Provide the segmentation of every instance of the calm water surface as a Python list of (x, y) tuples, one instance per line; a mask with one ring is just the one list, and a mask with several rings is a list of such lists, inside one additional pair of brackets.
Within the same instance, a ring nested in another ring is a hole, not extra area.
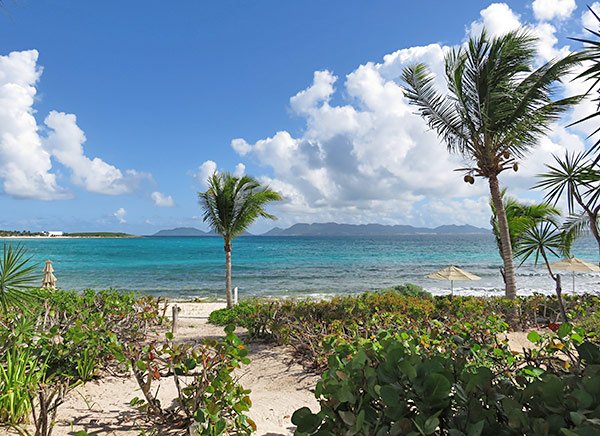
[[(451, 264), (457, 265), (483, 278), (478, 282), (455, 282), (455, 287), (465, 292), (483, 294), (500, 292), (502, 281), (498, 268), (502, 264), (492, 235), (407, 235), (392, 237), (242, 237), (233, 242), (233, 283), (240, 288), (240, 295), (317, 295), (355, 292), (386, 287), (406, 282), (416, 283), (436, 293), (449, 290), (449, 283), (426, 279), (425, 275)], [(224, 256), (222, 238), (202, 238), (63, 239), (18, 239), (40, 265), (40, 281), (43, 260), (52, 259), (59, 286), (64, 289), (109, 288), (139, 290), (176, 297), (205, 296), (221, 296), (224, 285)], [(551, 290), (554, 284), (545, 270), (527, 263), (518, 270), (518, 287), (524, 292)], [(598, 261), (598, 251), (594, 240), (584, 240), (577, 243), (574, 252), (575, 256), (594, 262)], [(577, 291), (600, 291), (600, 274), (577, 273)], [(571, 273), (565, 273), (565, 289), (571, 290)]]

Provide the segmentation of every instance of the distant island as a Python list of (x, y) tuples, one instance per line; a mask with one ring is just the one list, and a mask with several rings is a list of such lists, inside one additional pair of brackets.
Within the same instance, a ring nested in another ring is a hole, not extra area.
[(24, 231), (8, 230), (0, 230), (0, 238), (135, 238), (137, 236), (121, 232), (75, 232), (71, 233), (60, 231), (49, 231), (35, 232), (23, 230)]
[[(201, 230), (193, 227), (179, 227), (173, 229), (161, 230), (149, 236), (152, 237), (211, 237), (220, 236), (215, 233), (211, 231), (207, 232)], [(247, 232), (246, 232), (240, 236), (254, 236)]]
[[(331, 223), (315, 223), (311, 224), (299, 223), (285, 229), (276, 227), (265, 233), (255, 236), (285, 236), (289, 237), (298, 236), (394, 236), (398, 235), (439, 234), (449, 235), (470, 234), (490, 234), (491, 230), (468, 225), (445, 225), (432, 228), (416, 227), (408, 225), (393, 225), (371, 224), (360, 225)], [(219, 236), (212, 232), (206, 232), (193, 227), (181, 227), (161, 231), (149, 236), (154, 237), (204, 237)], [(241, 236), (253, 236), (249, 232)]]
[(76, 233), (64, 233), (64, 237), (71, 237), (86, 238), (84, 237), (93, 238), (135, 238), (139, 236), (121, 232), (78, 232)]
[(214, 233), (206, 232), (193, 227), (180, 227), (172, 229), (161, 230), (152, 235), (148, 235), (154, 237), (197, 237), (216, 236)]
[(332, 222), (328, 223), (315, 223), (311, 224), (301, 223), (293, 225), (287, 229), (283, 229), (276, 227), (260, 236), (386, 236), (407, 235), (430, 234), (458, 235), (459, 234), (490, 234), (491, 230), (468, 225), (444, 225), (433, 228), (416, 227), (408, 225), (398, 225), (364, 224), (359, 225), (351, 224), (340, 224)]

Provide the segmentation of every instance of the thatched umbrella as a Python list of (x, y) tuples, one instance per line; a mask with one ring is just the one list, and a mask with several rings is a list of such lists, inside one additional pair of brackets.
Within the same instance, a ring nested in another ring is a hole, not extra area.
[(573, 281), (573, 293), (575, 293), (575, 272), (600, 272), (600, 266), (584, 261), (575, 257), (570, 258), (562, 260), (554, 263), (549, 266), (558, 270), (568, 271), (572, 271)]
[(449, 280), (451, 283), (451, 295), (453, 295), (453, 281), (470, 280), (480, 280), (480, 277), (473, 274), (465, 271), (455, 266), (450, 266), (445, 268), (434, 273), (428, 275), (427, 278), (438, 280)]
[(44, 269), (44, 276), (42, 282), (42, 288), (47, 289), (56, 289), (56, 284), (57, 280), (53, 273), (54, 271), (51, 260), (47, 260)]

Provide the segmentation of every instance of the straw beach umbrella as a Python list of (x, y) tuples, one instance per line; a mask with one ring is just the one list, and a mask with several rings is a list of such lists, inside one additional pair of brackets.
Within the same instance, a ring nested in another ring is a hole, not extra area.
[(42, 289), (56, 289), (56, 284), (57, 280), (53, 273), (54, 271), (51, 260), (47, 260), (44, 269), (44, 276), (42, 282)]
[(453, 285), (454, 281), (480, 280), (480, 277), (473, 274), (465, 271), (455, 266), (451, 265), (451, 266), (445, 268), (434, 273), (430, 274), (425, 277), (436, 280), (449, 280), (451, 283), (451, 295), (453, 295)]
[(575, 293), (575, 272), (600, 272), (600, 268), (596, 265), (582, 260), (575, 257), (570, 258), (561, 260), (550, 265), (554, 269), (566, 271), (572, 271), (573, 281), (573, 293)]

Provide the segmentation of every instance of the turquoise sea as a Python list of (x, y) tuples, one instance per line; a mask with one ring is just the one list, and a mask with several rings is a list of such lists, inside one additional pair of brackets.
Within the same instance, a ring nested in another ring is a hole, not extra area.
[[(241, 237), (233, 242), (233, 285), (239, 287), (240, 296), (259, 295), (287, 296), (318, 295), (355, 292), (386, 287), (407, 282), (419, 284), (435, 293), (447, 292), (450, 283), (425, 279), (426, 275), (452, 263), (483, 278), (479, 281), (454, 283), (459, 292), (483, 294), (502, 292), (502, 281), (498, 268), (502, 264), (492, 235), (408, 235), (392, 237)], [(40, 263), (40, 282), (44, 260), (53, 260), (58, 283), (62, 289), (109, 288), (143, 291), (175, 297), (222, 297), (224, 285), (224, 256), (222, 239), (214, 237), (196, 238), (170, 238), (94, 239), (12, 239), (6, 241), (24, 244), (34, 260)], [(553, 290), (553, 283), (544, 269), (529, 264), (519, 267), (517, 281), (522, 293)], [(581, 240), (575, 247), (574, 255), (593, 262), (598, 261), (598, 251), (594, 240)], [(577, 273), (577, 291), (600, 291), (600, 274)], [(565, 273), (564, 288), (571, 291), (571, 273)]]

